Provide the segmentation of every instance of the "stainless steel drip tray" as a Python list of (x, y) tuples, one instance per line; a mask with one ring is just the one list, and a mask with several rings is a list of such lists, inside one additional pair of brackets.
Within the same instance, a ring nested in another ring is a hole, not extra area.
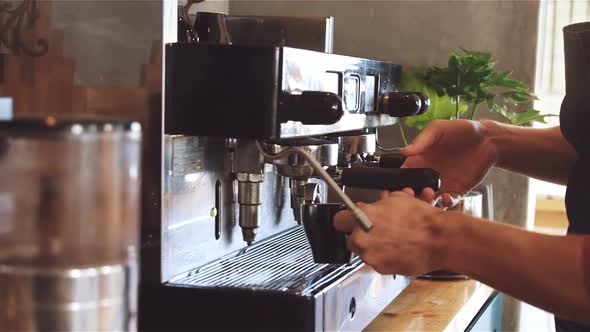
[(310, 247), (302, 227), (296, 227), (212, 262), (192, 271), (183, 274), (171, 280), (169, 284), (187, 287), (222, 288), (238, 288), (252, 290), (285, 292), (305, 296), (312, 296), (336, 280), (358, 269), (363, 265), (358, 257), (354, 258), (351, 264), (345, 265), (318, 264), (314, 263)]
[[(178, 276), (159, 286), (144, 285), (142, 295), (143, 313), (141, 323), (155, 331), (160, 330), (249, 331), (354, 331), (363, 329), (410, 283), (410, 278), (400, 276), (380, 275), (357, 258), (349, 265), (315, 264), (302, 227), (296, 227), (247, 248), (216, 260), (196, 269)], [(156, 303), (171, 303), (164, 309)]]

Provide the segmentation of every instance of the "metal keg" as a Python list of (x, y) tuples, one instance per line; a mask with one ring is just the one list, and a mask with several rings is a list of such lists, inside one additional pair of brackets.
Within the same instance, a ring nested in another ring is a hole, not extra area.
[(67, 118), (43, 117), (0, 121), (0, 327), (10, 331), (125, 331), (134, 329), (137, 287), (137, 259), (141, 128), (138, 123), (94, 118)]

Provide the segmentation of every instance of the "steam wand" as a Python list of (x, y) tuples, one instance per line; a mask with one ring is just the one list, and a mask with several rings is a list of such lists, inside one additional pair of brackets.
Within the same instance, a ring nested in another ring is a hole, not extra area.
[(323, 168), (319, 162), (303, 149), (298, 147), (290, 147), (280, 153), (274, 154), (266, 152), (261, 142), (257, 141), (256, 142), (258, 149), (265, 158), (271, 160), (276, 160), (283, 159), (292, 154), (297, 154), (303, 157), (309, 164), (327, 184), (330, 188), (336, 192), (336, 193), (353, 215), (360, 226), (361, 226), (366, 233), (373, 227), (372, 223), (363, 211), (358, 208), (342, 190), (332, 178)]

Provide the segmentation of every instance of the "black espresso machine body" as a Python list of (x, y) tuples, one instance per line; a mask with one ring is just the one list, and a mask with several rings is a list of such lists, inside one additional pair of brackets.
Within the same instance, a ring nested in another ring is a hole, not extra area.
[[(151, 205), (160, 217), (142, 223), (141, 272), (138, 329), (158, 331), (264, 330), (331, 331), (361, 330), (411, 282), (409, 277), (378, 274), (355, 257), (348, 265), (314, 263), (309, 244), (301, 226), (300, 205), (319, 204), (334, 200), (325, 182), (305, 162), (293, 156), (278, 161), (267, 158), (261, 149), (279, 153), (294, 146), (307, 150), (341, 186), (340, 176), (346, 169), (375, 161), (376, 129), (397, 123), (397, 117), (420, 113), (424, 101), (417, 96), (395, 93), (401, 77), (401, 66), (387, 62), (330, 54), (333, 18), (302, 18), (236, 17), (204, 13), (196, 27), (206, 27), (195, 34), (202, 38), (201, 43), (175, 43), (166, 45), (164, 108), (163, 123), (155, 144), (161, 144), (161, 189)], [(226, 34), (245, 22), (259, 32), (268, 29), (282, 40), (272, 45), (243, 42)], [(207, 34), (216, 31), (224, 38), (212, 42)], [(285, 36), (292, 36), (299, 48), (293, 48)], [(306, 37), (313, 46), (304, 50)], [(296, 35), (294, 31), (305, 31), (306, 36)], [(222, 27), (231, 22), (237, 26)]]
[[(218, 45), (191, 43), (167, 44), (166, 81), (166, 108), (174, 112), (166, 112), (165, 123), (166, 132), (172, 134), (267, 139), (275, 140), (289, 138), (306, 137), (361, 130), (395, 124), (397, 119), (388, 115), (379, 102), (380, 98), (396, 89), (401, 77), (401, 66), (391, 63), (288, 47), (239, 45)], [(323, 95), (309, 95), (305, 92), (329, 92), (341, 97), (345, 115), (339, 120), (330, 116), (330, 109), (324, 110), (313, 105), (321, 104)], [(308, 99), (295, 104), (302, 97)], [(204, 107), (208, 112), (200, 112)]]

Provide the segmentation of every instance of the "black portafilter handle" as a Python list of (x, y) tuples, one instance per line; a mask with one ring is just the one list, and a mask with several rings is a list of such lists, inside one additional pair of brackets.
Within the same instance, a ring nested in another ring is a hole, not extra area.
[(426, 94), (419, 92), (391, 92), (381, 97), (381, 106), (380, 108), (381, 112), (389, 115), (393, 117), (404, 117), (418, 115), (425, 113), (428, 109), (431, 102)]
[(406, 159), (407, 158), (400, 153), (398, 152), (394, 153), (392, 153), (382, 154), (379, 158), (379, 166), (383, 168), (401, 168)]
[(344, 114), (341, 98), (336, 94), (330, 92), (316, 91), (304, 91), (300, 94), (285, 94), (281, 97), (280, 106), (280, 122), (294, 121), (298, 121), (304, 124), (315, 125), (330, 125), (339, 121)]
[(342, 170), (340, 181), (342, 185), (346, 186), (369, 189), (373, 189), (393, 191), (398, 191), (408, 187), (413, 189), (415, 193), (419, 193), (426, 188), (431, 188), (435, 191), (439, 190), (440, 184), (439, 173), (432, 169), (426, 168), (385, 168), (363, 167), (353, 167)]

